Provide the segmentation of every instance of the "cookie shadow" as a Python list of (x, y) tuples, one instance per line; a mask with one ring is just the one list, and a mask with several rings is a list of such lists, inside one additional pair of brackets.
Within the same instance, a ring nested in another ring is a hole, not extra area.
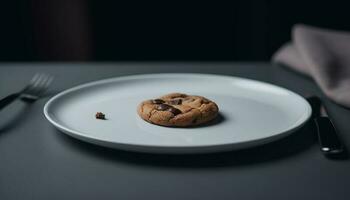
[(207, 123), (197, 126), (191, 127), (189, 128), (199, 128), (203, 127), (214, 126), (220, 124), (221, 124), (227, 120), (227, 119), (224, 114), (223, 114), (220, 112), (219, 112), (217, 117), (211, 121)]
[(235, 167), (260, 164), (268, 162), (272, 162), (294, 156), (306, 150), (316, 143), (317, 138), (315, 132), (315, 128), (313, 123), (308, 122), (305, 126), (301, 128), (294, 133), (280, 140), (267, 144), (251, 148), (239, 150), (218, 153), (200, 154), (178, 154), (174, 155), (170, 154), (155, 154), (131, 152), (107, 148), (80, 141), (60, 133), (57, 132), (56, 136), (61, 143), (74, 151), (91, 156), (94, 159), (118, 163), (147, 167), (158, 167), (162, 168), (166, 167), (173, 168), (200, 168), (223, 167)]

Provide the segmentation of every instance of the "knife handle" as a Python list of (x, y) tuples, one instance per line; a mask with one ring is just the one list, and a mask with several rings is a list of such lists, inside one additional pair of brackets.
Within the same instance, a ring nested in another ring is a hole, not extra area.
[(319, 142), (321, 146), (321, 150), (325, 155), (330, 156), (335, 155), (333, 156), (339, 155), (344, 152), (344, 147), (342, 143), (338, 136), (335, 128), (333, 124), (329, 118), (327, 117), (316, 117), (315, 119), (315, 123), (316, 123)]

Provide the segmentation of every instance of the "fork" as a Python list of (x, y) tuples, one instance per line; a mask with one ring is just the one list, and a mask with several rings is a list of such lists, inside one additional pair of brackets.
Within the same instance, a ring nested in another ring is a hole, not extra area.
[(53, 80), (53, 76), (46, 74), (42, 73), (38, 73), (33, 76), (33, 77), (28, 84), (23, 89), (16, 93), (8, 95), (8, 96), (0, 100), (0, 110), (2, 109), (17, 99), (20, 98), (25, 101), (31, 102), (35, 101), (40, 98), (40, 97), (47, 89), (50, 85)]

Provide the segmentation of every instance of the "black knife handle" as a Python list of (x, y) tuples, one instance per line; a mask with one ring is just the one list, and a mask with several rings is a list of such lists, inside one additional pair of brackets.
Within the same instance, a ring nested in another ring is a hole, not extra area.
[(316, 123), (319, 142), (321, 146), (321, 151), (326, 155), (330, 155), (330, 156), (334, 155), (338, 155), (344, 152), (344, 147), (340, 140), (338, 136), (335, 128), (333, 124), (329, 118), (327, 117), (316, 117), (315, 119), (315, 123)]

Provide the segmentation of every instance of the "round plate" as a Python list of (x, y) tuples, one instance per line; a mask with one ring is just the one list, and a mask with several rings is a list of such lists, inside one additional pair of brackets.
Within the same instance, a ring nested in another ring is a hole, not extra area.
[[(67, 134), (84, 141), (104, 146), (133, 151), (156, 153), (202, 153), (224, 151), (249, 147), (270, 142), (285, 136), (305, 123), (311, 114), (311, 107), (302, 97), (290, 91), (274, 85), (247, 79), (226, 76), (199, 74), (148, 74), (107, 79), (78, 86), (60, 93), (49, 100), (44, 107), (44, 113), (46, 117), (53, 125)], [(158, 126), (143, 121), (137, 114), (136, 110), (139, 103), (146, 99), (152, 99), (173, 92), (178, 92), (204, 96), (216, 102), (220, 110), (220, 115), (216, 120), (203, 126), (188, 128), (175, 128)], [(99, 120), (95, 118), (96, 111), (105, 113), (107, 120)]]

